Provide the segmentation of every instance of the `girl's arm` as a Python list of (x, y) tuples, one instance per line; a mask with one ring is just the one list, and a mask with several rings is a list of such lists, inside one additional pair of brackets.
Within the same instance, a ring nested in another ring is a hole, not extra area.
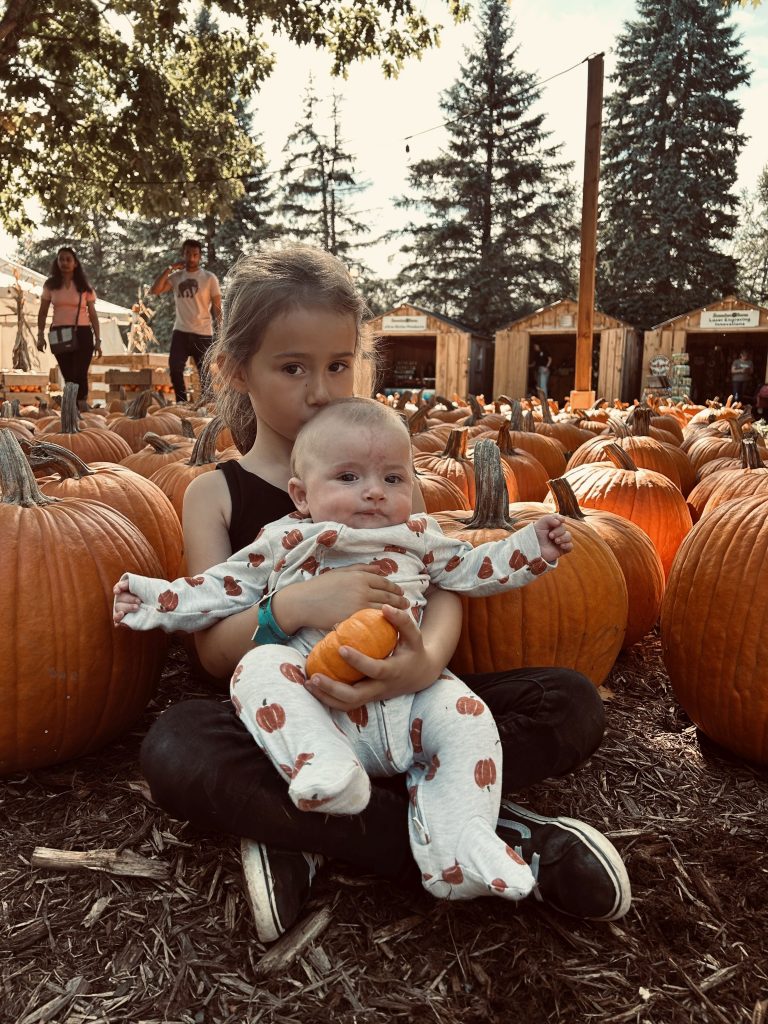
[(95, 305), (95, 301), (90, 301), (86, 304), (90, 321), (94, 334), (94, 340), (95, 344), (94, 355), (98, 357), (102, 355), (100, 333), (101, 327)]
[(38, 350), (42, 351), (46, 348), (45, 330), (48, 312), (52, 300), (43, 297), (41, 300), (38, 315), (38, 337), (37, 346)]

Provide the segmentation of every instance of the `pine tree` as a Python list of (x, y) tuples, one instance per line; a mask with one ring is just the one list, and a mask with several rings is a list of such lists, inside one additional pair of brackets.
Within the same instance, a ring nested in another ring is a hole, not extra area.
[(333, 95), (330, 136), (323, 134), (318, 125), (321, 114), (311, 79), (305, 94), (303, 116), (289, 136), (284, 149), (286, 156), (282, 170), (282, 195), (279, 208), (284, 230), (292, 237), (323, 248), (351, 264), (362, 268), (362, 264), (352, 255), (360, 243), (356, 240), (368, 230), (356, 217), (349, 198), (369, 186), (356, 180), (353, 156), (346, 150), (341, 136), (340, 103), (337, 96)]
[(757, 188), (752, 192), (745, 190), (741, 198), (741, 208), (738, 227), (734, 237), (733, 254), (738, 263), (738, 294), (740, 298), (757, 304), (768, 305), (768, 166), (761, 173)]
[(534, 76), (516, 65), (517, 49), (512, 47), (513, 26), (506, 0), (481, 0), (474, 47), (466, 50), (459, 78), (440, 98), (450, 140), (439, 156), (414, 163), (409, 176), (410, 194), (397, 204), (417, 215), (404, 230), (411, 240), (402, 247), (408, 261), (401, 274), (401, 291), (416, 301), (488, 332), (543, 303), (573, 291), (575, 270), (573, 244), (577, 236), (575, 212), (562, 219), (573, 198), (573, 188), (564, 180), (569, 166), (557, 162), (559, 147), (548, 145), (543, 116), (530, 110), (541, 95)]
[(617, 68), (612, 80), (616, 85), (606, 104), (601, 193), (602, 200), (598, 268), (598, 299), (605, 311), (646, 328), (735, 290), (736, 262), (723, 248), (736, 226), (737, 197), (731, 192), (736, 179), (736, 161), (745, 137), (738, 131), (742, 110), (731, 94), (749, 79), (742, 50), (719, 0), (638, 0), (638, 20), (627, 23), (616, 44)]

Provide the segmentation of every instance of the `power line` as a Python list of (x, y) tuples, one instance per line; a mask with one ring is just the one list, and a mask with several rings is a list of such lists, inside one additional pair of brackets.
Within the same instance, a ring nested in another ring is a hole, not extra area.
[[(410, 148), (407, 144), (409, 140), (461, 121), (485, 110), (486, 106), (481, 106), (473, 109), (460, 116), (423, 130), (404, 137), (406, 144), (406, 153), (410, 152)], [(594, 57), (604, 55), (601, 53), (592, 53), (577, 63), (552, 75), (542, 81), (538, 81), (528, 90), (531, 92), (538, 91), (541, 87), (555, 79), (574, 70)]]

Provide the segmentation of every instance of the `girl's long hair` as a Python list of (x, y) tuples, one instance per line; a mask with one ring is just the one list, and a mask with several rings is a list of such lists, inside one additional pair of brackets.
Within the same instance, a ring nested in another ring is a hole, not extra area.
[(83, 293), (91, 290), (91, 287), (86, 277), (78, 257), (74, 249), (69, 246), (62, 246), (57, 252), (57, 254), (52, 263), (50, 271), (50, 275), (44, 284), (51, 290), (55, 290), (61, 288), (63, 284), (62, 272), (58, 264), (58, 256), (63, 252), (67, 252), (71, 254), (75, 260), (75, 268), (73, 274), (73, 281), (79, 293)]
[(224, 298), (218, 336), (205, 357), (206, 368), (216, 382), (215, 398), (217, 411), (231, 431), (238, 449), (245, 454), (255, 441), (256, 419), (249, 397), (236, 391), (231, 385), (234, 376), (259, 349), (268, 326), (274, 318), (294, 309), (320, 307), (349, 316), (354, 320), (357, 334), (355, 377), (358, 390), (372, 387), (372, 371), (367, 374), (370, 379), (363, 383), (361, 374), (375, 365), (375, 346), (362, 329), (367, 308), (346, 267), (338, 258), (321, 249), (299, 244), (288, 244), (281, 247), (264, 248), (240, 259), (229, 272), (224, 283)]

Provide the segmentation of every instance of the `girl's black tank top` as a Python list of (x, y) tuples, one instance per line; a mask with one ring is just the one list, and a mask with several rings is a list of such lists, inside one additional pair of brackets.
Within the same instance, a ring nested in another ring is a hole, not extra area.
[(295, 506), (288, 493), (243, 468), (238, 461), (232, 460), (217, 465), (217, 469), (223, 472), (230, 493), (232, 509), (229, 533), (232, 551), (237, 552), (252, 542), (262, 527), (295, 511)]

